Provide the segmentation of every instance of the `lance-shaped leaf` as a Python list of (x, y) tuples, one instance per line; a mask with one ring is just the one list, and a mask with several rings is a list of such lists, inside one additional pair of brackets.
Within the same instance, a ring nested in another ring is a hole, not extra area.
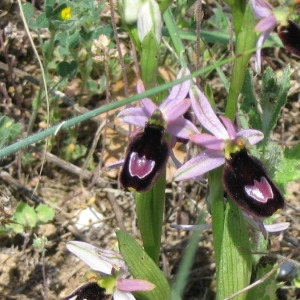
[(148, 281), (154, 284), (156, 287), (154, 290), (141, 293), (136, 293), (139, 299), (144, 300), (154, 300), (171, 299), (171, 290), (168, 282), (164, 274), (136, 241), (136, 240), (126, 233), (121, 231), (116, 232), (118, 238), (120, 251), (121, 252), (128, 267), (130, 272), (134, 278), (141, 279)]

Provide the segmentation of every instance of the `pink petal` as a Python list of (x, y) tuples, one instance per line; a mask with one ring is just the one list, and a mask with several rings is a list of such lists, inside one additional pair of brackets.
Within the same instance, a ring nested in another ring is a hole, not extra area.
[(147, 98), (143, 98), (141, 101), (144, 109), (145, 109), (146, 114), (149, 118), (153, 113), (158, 107), (151, 99)]
[(254, 184), (251, 186), (246, 184), (244, 188), (247, 195), (252, 198), (259, 202), (264, 203), (266, 203), (268, 200), (273, 198), (274, 197), (273, 193), (272, 188), (269, 183), (264, 176), (258, 181), (254, 180)]
[[(160, 107), (163, 110), (168, 111), (167, 107), (172, 106), (172, 103), (183, 99), (186, 98), (190, 88), (191, 82), (190, 80), (186, 80), (180, 84), (173, 86), (169, 95), (162, 103)], [(179, 72), (177, 76), (177, 79), (181, 78), (190, 74), (190, 72), (188, 68), (184, 68), (179, 71)]]
[(182, 165), (182, 164), (176, 157), (173, 151), (171, 149), (170, 154), (170, 156), (176, 167), (176, 168), (180, 168)]
[(117, 283), (117, 289), (123, 292), (131, 292), (148, 291), (153, 290), (155, 287), (155, 285), (148, 281), (139, 279), (128, 279), (118, 278)]
[(277, 21), (276, 23), (276, 18), (272, 15), (269, 16), (259, 21), (257, 25), (255, 27), (255, 31), (262, 32), (269, 32), (269, 33), (275, 28)]
[(129, 172), (132, 177), (135, 176), (136, 176), (141, 179), (145, 177), (151, 173), (152, 172), (155, 165), (155, 161), (153, 160), (147, 160), (145, 156), (141, 157), (138, 156), (138, 153), (134, 152), (133, 151), (130, 155), (129, 168)]
[(174, 100), (164, 107), (160, 106), (160, 108), (163, 113), (168, 124), (172, 123), (175, 120), (179, 117), (183, 115), (189, 108), (191, 105), (191, 99), (187, 98), (183, 98), (185, 99), (176, 99)]
[(207, 173), (207, 172), (220, 166), (225, 163), (224, 153), (212, 150), (207, 150), (202, 152), (198, 155), (185, 163), (182, 167), (177, 170), (174, 175), (174, 180), (179, 181), (194, 178), (203, 174)]
[(174, 136), (185, 139), (189, 139), (189, 136), (192, 134), (200, 133), (196, 127), (193, 123), (186, 119), (182, 117), (180, 118), (179, 118), (174, 122), (173, 123), (168, 125), (166, 132), (171, 134)]
[(236, 137), (236, 130), (234, 126), (232, 121), (228, 118), (224, 116), (219, 116), (219, 120), (220, 118), (225, 127), (230, 138), (231, 139), (235, 139)]
[(116, 162), (105, 165), (105, 170), (108, 172), (110, 172), (119, 168), (124, 164), (124, 159), (120, 159), (122, 160), (116, 161)]
[(190, 136), (190, 140), (196, 144), (207, 148), (212, 150), (221, 151), (223, 150), (224, 146), (224, 141), (222, 138), (221, 140), (212, 135), (204, 133), (202, 134), (193, 134)]
[(145, 92), (144, 84), (143, 84), (142, 80), (138, 79), (137, 84), (137, 93), (139, 94)]
[(267, 238), (267, 232), (265, 227), (261, 219), (258, 217), (254, 215), (248, 213), (243, 210), (242, 211), (243, 215), (250, 225), (262, 233), (265, 239)]
[(243, 137), (247, 138), (248, 142), (252, 145), (254, 145), (261, 141), (264, 137), (263, 133), (257, 130), (253, 129), (244, 129), (246, 130), (242, 130), (237, 133), (237, 137)]
[(272, 8), (269, 4), (262, 0), (250, 0), (251, 5), (253, 9), (254, 13), (255, 14), (257, 18), (261, 19), (266, 17), (272, 13)]
[(148, 120), (149, 117), (143, 108), (139, 107), (132, 107), (130, 108), (124, 109), (120, 111), (120, 112), (117, 116), (120, 120), (122, 122), (138, 126), (143, 128)]
[(209, 102), (205, 96), (196, 86), (192, 86), (190, 90), (192, 102), (193, 109), (198, 119), (202, 125), (204, 127), (209, 131), (215, 135), (216, 137), (224, 139), (228, 139), (228, 134), (225, 128), (220, 121), (213, 110)]
[[(271, 224), (263, 224), (260, 218), (250, 215), (244, 211), (242, 211), (245, 218), (252, 226), (258, 230), (262, 230), (262, 231), (266, 236), (266, 232), (278, 232), (286, 230), (290, 225), (290, 223), (288, 222), (277, 223)], [(262, 229), (263, 227), (263, 231)]]

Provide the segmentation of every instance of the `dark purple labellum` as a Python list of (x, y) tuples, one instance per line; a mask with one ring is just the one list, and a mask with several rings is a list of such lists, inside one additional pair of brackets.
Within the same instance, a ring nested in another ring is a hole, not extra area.
[(278, 25), (276, 29), (277, 33), (286, 49), (295, 55), (300, 56), (300, 27), (292, 21), (288, 20), (288, 24), (286, 25)]
[(226, 161), (223, 173), (223, 180), (224, 188), (230, 198), (231, 198), (244, 210), (251, 215), (259, 217), (269, 217), (274, 214), (278, 210), (284, 208), (284, 199), (279, 190), (269, 178), (266, 173), (261, 163), (257, 158), (248, 155), (247, 150), (243, 148), (243, 150), (231, 154), (231, 158)]
[(119, 180), (123, 188), (130, 188), (140, 192), (145, 192), (151, 187), (158, 178), (161, 172), (165, 168), (169, 154), (169, 146), (165, 139), (163, 138), (164, 128), (161, 126), (148, 123), (143, 131), (138, 132), (129, 142), (125, 156), (125, 160), (120, 175)]
[(95, 282), (89, 282), (82, 285), (75, 290), (71, 295), (67, 296), (64, 300), (109, 300), (111, 297), (111, 295), (106, 295), (105, 292), (106, 290), (102, 288)]

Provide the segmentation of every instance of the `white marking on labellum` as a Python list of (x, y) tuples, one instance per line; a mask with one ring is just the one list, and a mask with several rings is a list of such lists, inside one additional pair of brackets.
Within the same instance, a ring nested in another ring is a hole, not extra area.
[(260, 202), (265, 203), (269, 200), (267, 199), (272, 199), (274, 195), (271, 187), (269, 183), (265, 177), (261, 177), (260, 181), (258, 181), (254, 180), (254, 185), (252, 186), (246, 185), (245, 187), (245, 191), (247, 194), (247, 195), (256, 200)]
[(129, 171), (131, 176), (136, 176), (140, 178), (141, 179), (145, 177), (151, 173), (155, 165), (155, 161), (151, 160), (147, 160), (145, 156), (139, 157), (138, 153), (134, 152), (133, 151), (130, 155), (129, 166)]

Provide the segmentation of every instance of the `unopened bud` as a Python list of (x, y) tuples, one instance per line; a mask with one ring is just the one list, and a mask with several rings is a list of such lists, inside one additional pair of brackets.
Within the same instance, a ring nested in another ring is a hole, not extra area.
[(140, 9), (143, 3), (143, 1), (139, 0), (119, 0), (120, 12), (121, 15), (124, 22), (128, 24), (131, 24), (137, 21), (139, 9)]
[(160, 43), (161, 39), (162, 31), (162, 18), (158, 3), (154, 0), (149, 0), (143, 4), (140, 9), (138, 13), (138, 18), (137, 22), (138, 34), (140, 41), (142, 42), (146, 35), (148, 35), (151, 30), (154, 34), (158, 43)]

